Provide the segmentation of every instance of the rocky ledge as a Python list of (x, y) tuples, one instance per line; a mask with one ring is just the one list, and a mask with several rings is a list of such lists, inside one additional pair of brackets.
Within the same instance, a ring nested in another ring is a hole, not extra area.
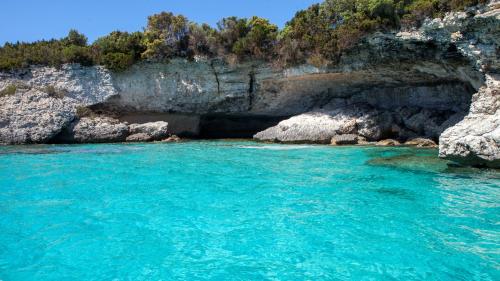
[(123, 72), (113, 73), (99, 66), (64, 65), (60, 69), (36, 66), (12, 73), (0, 73), (0, 144), (105, 142), (128, 141), (158, 141), (174, 135), (194, 137), (253, 137), (262, 141), (332, 143), (337, 145), (370, 142), (392, 139), (391, 144), (403, 143), (427, 147), (439, 141), (440, 156), (467, 165), (498, 167), (499, 156), (499, 74), (500, 6), (497, 0), (462, 13), (452, 13), (441, 19), (427, 20), (419, 30), (374, 34), (344, 54), (335, 65), (325, 66), (301, 65), (280, 70), (265, 62), (253, 61), (232, 65), (221, 60), (197, 58), (194, 62), (174, 58), (169, 64), (140, 63)]

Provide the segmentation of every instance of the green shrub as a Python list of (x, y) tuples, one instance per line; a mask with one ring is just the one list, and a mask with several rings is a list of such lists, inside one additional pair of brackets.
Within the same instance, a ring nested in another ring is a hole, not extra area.
[(96, 40), (92, 46), (97, 52), (97, 60), (99, 64), (103, 64), (107, 66), (111, 66), (111, 62), (116, 61), (116, 55), (109, 55), (118, 53), (125, 54), (132, 59), (132, 63), (133, 63), (141, 59), (141, 54), (145, 51), (145, 47), (142, 43), (143, 38), (143, 34), (140, 32), (130, 33), (126, 32), (114, 31), (108, 35), (100, 38)]
[(102, 63), (109, 69), (116, 72), (120, 72), (125, 70), (129, 68), (134, 62), (134, 58), (131, 54), (117, 53), (109, 53), (105, 55), (104, 55), (102, 59)]
[(84, 47), (75, 45), (71, 45), (67, 47), (66, 47), (62, 50), (62, 54), (64, 59), (63, 61), (66, 63), (78, 63), (84, 66), (90, 66), (94, 64), (94, 62), (88, 47)]
[(96, 116), (96, 114), (90, 109), (84, 106), (78, 106), (76, 109), (76, 115), (78, 118), (89, 117), (91, 118)]
[(174, 57), (185, 57), (188, 55), (189, 39), (189, 22), (186, 17), (166, 12), (162, 12), (148, 17), (148, 23), (144, 33), (143, 44), (146, 50), (142, 53), (142, 57), (149, 60), (160, 61), (165, 61)]
[(48, 85), (43, 88), (43, 91), (49, 95), (51, 97), (61, 99), (65, 97), (67, 93), (65, 90), (59, 89), (52, 85)]
[(13, 84), (11, 84), (9, 85), (1, 91), (0, 92), (0, 97), (8, 96), (13, 95), (15, 94), (17, 90), (17, 86)]

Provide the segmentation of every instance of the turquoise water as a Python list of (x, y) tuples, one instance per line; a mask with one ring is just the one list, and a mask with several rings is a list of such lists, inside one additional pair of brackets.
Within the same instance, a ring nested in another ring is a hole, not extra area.
[(305, 146), (266, 145), (249, 142), (215, 141), (161, 144), (0, 147), (0, 280), (372, 280), (500, 280), (500, 172), (448, 168), (447, 163), (436, 158), (436, 151), (405, 148)]

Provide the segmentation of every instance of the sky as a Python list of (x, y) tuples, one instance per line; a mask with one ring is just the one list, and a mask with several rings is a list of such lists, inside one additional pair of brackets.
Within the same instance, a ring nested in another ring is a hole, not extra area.
[(247, 17), (255, 15), (266, 18), (281, 28), (298, 10), (306, 8), (312, 4), (320, 2), (322, 0), (1, 0), (0, 19), (0, 43), (21, 41), (30, 42), (43, 39), (60, 38), (64, 37), (70, 29), (76, 29), (86, 35), (90, 42), (115, 30), (128, 31), (132, 32), (141, 30), (147, 24), (147, 16), (163, 11), (168, 11), (186, 16), (192, 21), (200, 23), (207, 23), (213, 26), (222, 18), (230, 16)]

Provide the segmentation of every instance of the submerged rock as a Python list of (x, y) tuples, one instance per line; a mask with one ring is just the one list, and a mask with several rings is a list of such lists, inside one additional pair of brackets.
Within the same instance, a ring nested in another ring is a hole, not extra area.
[(152, 137), (150, 135), (143, 133), (139, 133), (137, 134), (129, 135), (126, 139), (127, 142), (147, 142), (152, 141)]
[(416, 138), (408, 140), (404, 144), (406, 145), (420, 147), (429, 147), (434, 148), (438, 146), (434, 141), (429, 139), (423, 138)]
[(161, 141), (166, 143), (173, 142), (180, 142), (181, 140), (181, 138), (175, 135), (173, 135)]
[(445, 172), (448, 168), (448, 162), (437, 157), (434, 151), (428, 149), (422, 150), (423, 149), (407, 148), (412, 150), (407, 150), (403, 149), (400, 153), (390, 156), (374, 155), (374, 157), (367, 162), (370, 165), (387, 167), (407, 170), (427, 172)]
[(68, 127), (64, 129), (57, 139), (58, 142), (69, 143), (96, 143), (117, 142), (121, 142), (125, 141), (128, 135), (129, 131), (128, 125), (112, 118), (106, 117), (84, 117), (77, 120)]
[(397, 146), (401, 145), (399, 141), (392, 139), (384, 139), (386, 140), (382, 140), (376, 143), (377, 146)]

